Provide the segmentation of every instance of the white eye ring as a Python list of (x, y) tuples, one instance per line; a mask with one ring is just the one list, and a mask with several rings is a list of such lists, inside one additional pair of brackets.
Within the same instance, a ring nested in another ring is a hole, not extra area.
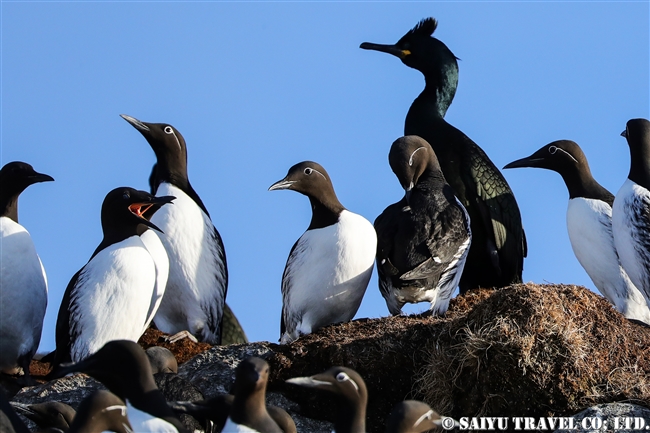
[(308, 167), (304, 169), (304, 173), (307, 175), (311, 175), (313, 171), (313, 169), (309, 167)]
[(577, 164), (578, 164), (578, 161), (567, 151), (561, 148), (559, 148), (555, 146), (550, 146), (549, 149), (549, 153), (553, 155), (559, 150), (567, 155)]
[(167, 134), (172, 134), (173, 132), (173, 130), (171, 126), (167, 126), (164, 128), (164, 132)]
[(359, 391), (359, 387), (356, 382), (349, 377), (345, 372), (340, 372), (335, 377), (338, 382), (341, 382), (348, 381), (353, 385), (357, 392)]

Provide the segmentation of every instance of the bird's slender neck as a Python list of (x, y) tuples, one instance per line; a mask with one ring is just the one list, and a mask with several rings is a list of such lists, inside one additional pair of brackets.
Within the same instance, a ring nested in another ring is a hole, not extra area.
[(9, 197), (3, 199), (0, 205), (1, 215), (9, 218), (18, 224), (18, 200), (19, 194), (16, 194)]
[(429, 116), (443, 118), (452, 102), (456, 92), (457, 86), (457, 80), (448, 72), (445, 77), (441, 80), (439, 75), (425, 75), (425, 87), (418, 97), (414, 101), (409, 112), (410, 115), (412, 110), (420, 111), (425, 113)]
[(365, 432), (366, 406), (365, 402), (356, 404), (350, 405), (339, 405), (339, 414), (335, 422), (334, 431), (337, 433), (354, 433)]
[(340, 213), (345, 209), (334, 194), (334, 199), (328, 198), (320, 199), (309, 196), (309, 198), (312, 209), (312, 218), (308, 229), (314, 229), (326, 227), (334, 224), (338, 222)]
[(568, 189), (570, 199), (581, 197), (595, 199), (609, 199), (610, 197), (613, 203), (613, 196), (594, 179), (590, 171), (589, 167), (584, 167), (579, 170), (565, 170), (559, 171)]
[(265, 391), (260, 392), (258, 391), (253, 393), (244, 399), (234, 399), (231, 411), (231, 419), (238, 424), (244, 423), (246, 419), (240, 419), (238, 415), (245, 414), (250, 418), (258, 418), (266, 412)]
[(650, 189), (650, 144), (645, 144), (643, 145), (630, 147), (630, 154), (631, 158), (630, 171), (628, 177), (630, 180), (647, 189)]

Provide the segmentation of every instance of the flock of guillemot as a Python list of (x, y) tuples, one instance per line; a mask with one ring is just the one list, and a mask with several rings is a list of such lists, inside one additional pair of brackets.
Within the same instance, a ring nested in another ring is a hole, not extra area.
[[(390, 53), (424, 74), (426, 86), (412, 104), (406, 117), (404, 136), (395, 140), (389, 151), (389, 164), (406, 193), (399, 202), (389, 205), (373, 224), (345, 208), (338, 199), (327, 171), (316, 162), (304, 161), (291, 167), (286, 177), (270, 186), (269, 190), (290, 189), (308, 196), (312, 210), (311, 224), (291, 249), (282, 280), (281, 343), (288, 343), (323, 326), (351, 320), (357, 312), (376, 261), (380, 290), (392, 315), (400, 314), (404, 303), (430, 302), (430, 314), (443, 315), (457, 286), (461, 293), (479, 287), (501, 287), (520, 282), (527, 246), (519, 209), (505, 178), (478, 145), (443, 119), (458, 86), (458, 60), (445, 44), (432, 36), (438, 24), (432, 17), (421, 21), (394, 45), (363, 43), (360, 48)], [(155, 395), (148, 379), (133, 390), (143, 363), (125, 360), (118, 372), (105, 354), (131, 353), (124, 359), (142, 358), (128, 342), (136, 342), (152, 322), (163, 332), (220, 345), (228, 278), (225, 248), (204, 204), (188, 180), (186, 143), (181, 133), (170, 124), (143, 122), (131, 116), (122, 115), (147, 141), (158, 158), (150, 177), (151, 193), (119, 186), (107, 194), (101, 209), (103, 239), (86, 264), (70, 280), (61, 303), (56, 328), (56, 349), (51, 356), (55, 376), (70, 370), (70, 365), (101, 380), (114, 394), (146, 412), (149, 406), (171, 425), (149, 431), (183, 431), (166, 402)], [(627, 318), (650, 324), (650, 122), (645, 119), (631, 119), (623, 133), (629, 145), (631, 160), (629, 176), (615, 197), (593, 179), (585, 156), (577, 144), (567, 139), (550, 143), (530, 156), (508, 164), (503, 168), (540, 167), (559, 172), (569, 189), (568, 232), (575, 255), (601, 293)], [(17, 204), (20, 193), (31, 184), (55, 180), (22, 162), (9, 162), (0, 171), (2, 281), (0, 329), (0, 369), (10, 374), (22, 369), (29, 380), (29, 364), (39, 345), (47, 300), (46, 275), (29, 234), (18, 222)], [(237, 399), (253, 385), (236, 383), (225, 431), (281, 431), (261, 407)], [(321, 387), (352, 386), (358, 395), (366, 393), (361, 377), (347, 368), (336, 367), (320, 376), (291, 380), (294, 384)], [(265, 363), (247, 359), (237, 371), (251, 368), (265, 385)], [(336, 432), (359, 431), (359, 419), (347, 419), (336, 425)], [(261, 418), (248, 412), (249, 406), (266, 414)], [(111, 397), (95, 397), (113, 407)], [(133, 409), (125, 410), (133, 426)], [(91, 401), (85, 407), (102, 406)]]

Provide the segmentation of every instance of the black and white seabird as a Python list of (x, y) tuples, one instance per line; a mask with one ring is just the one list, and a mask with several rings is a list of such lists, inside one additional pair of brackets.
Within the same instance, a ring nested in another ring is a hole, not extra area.
[(574, 254), (597, 288), (625, 317), (642, 321), (650, 325), (650, 309), (639, 289), (634, 285), (621, 265), (615, 246), (612, 231), (612, 206), (614, 202), (614, 196), (593, 178), (586, 157), (577, 143), (567, 140), (559, 140), (548, 144), (528, 157), (507, 164), (504, 168), (535, 167), (553, 170), (561, 175), (569, 191), (569, 200), (566, 217), (568, 234)]
[(320, 164), (310, 161), (304, 161), (291, 167), (286, 177), (272, 185), (269, 190), (291, 189), (309, 197), (312, 209), (312, 220), (307, 230), (293, 245), (286, 264), (282, 279), (283, 306), (281, 324), (281, 344), (289, 343), (324, 326), (351, 320), (358, 310), (371, 276), (377, 240), (376, 233), (371, 223), (361, 216), (347, 210), (338, 200), (328, 173)]
[(16, 402), (9, 402), (15, 411), (37, 424), (41, 429), (52, 428), (56, 428), (61, 430), (67, 432), (71, 425), (77, 411), (67, 404), (57, 401), (49, 401), (35, 404), (24, 404)]
[(430, 145), (422, 137), (406, 136), (398, 139), (392, 144), (389, 155), (389, 163), (406, 193), (403, 199), (385, 209), (374, 223), (378, 238), (377, 263), (380, 290), (392, 315), (399, 315), (405, 303), (431, 302), (431, 314), (440, 315), (446, 312), (452, 295), (461, 277), (472, 239), (469, 216), (446, 182), (435, 154)]
[(157, 164), (150, 177), (156, 196), (172, 195), (177, 198), (173, 206), (165, 206), (152, 217), (152, 222), (159, 226), (164, 233), (161, 237), (170, 258), (170, 269), (165, 295), (154, 321), (159, 330), (173, 335), (187, 331), (204, 343), (221, 344), (223, 310), (227, 292), (228, 276), (225, 252), (221, 236), (214, 226), (202, 201), (189, 182), (187, 170), (187, 149), (185, 141), (179, 131), (169, 124), (144, 122), (127, 115), (120, 115), (144, 136), (156, 154)]
[(109, 431), (119, 433), (132, 433), (139, 430), (134, 430), (128, 418), (127, 407), (121, 399), (111, 392), (104, 390), (97, 390), (80, 403), (77, 413), (67, 433), (100, 433)]
[[(406, 400), (396, 404), (387, 419), (386, 424), (386, 433), (417, 433), (426, 432), (437, 428), (443, 426), (444, 419), (428, 405), (423, 402), (415, 400)], [(458, 423), (451, 419), (444, 423), (445, 430), (450, 428)]]
[(47, 281), (44, 269), (29, 233), (18, 221), (18, 197), (31, 184), (55, 180), (50, 176), (36, 172), (31, 165), (21, 162), (9, 162), (0, 171), (0, 255), (0, 279), (1, 283), (0, 300), (0, 371), (13, 375), (21, 367), (25, 376), (29, 381), (29, 365), (39, 345), (47, 303)]
[[(230, 394), (220, 394), (205, 400), (195, 401), (180, 401), (169, 404), (177, 413), (184, 414), (189, 414), (203, 425), (206, 433), (217, 432), (223, 431), (224, 426), (228, 418), (232, 404), (234, 400), (234, 395)], [(297, 433), (297, 429), (295, 423), (289, 414), (283, 409), (279, 407), (267, 404), (266, 408), (268, 413), (284, 433)]]
[(332, 367), (323, 373), (308, 377), (299, 377), (289, 379), (285, 382), (301, 386), (324, 390), (335, 394), (338, 402), (338, 410), (335, 418), (334, 427), (334, 433), (352, 433), (365, 432), (366, 410), (368, 395), (365, 383), (360, 375), (355, 371), (349, 368), (343, 367)]
[(110, 340), (125, 339), (137, 341), (144, 332), (153, 318), (161, 299), (166, 278), (167, 257), (163, 246), (156, 234), (150, 229), (161, 230), (146, 218), (151, 209), (173, 202), (173, 196), (155, 197), (146, 192), (127, 187), (120, 187), (109, 192), (102, 205), (101, 219), (104, 238), (86, 265), (73, 276), (66, 289), (59, 311), (56, 328), (56, 348), (54, 362), (55, 367), (63, 362), (72, 361), (77, 362), (94, 353)]
[(224, 432), (250, 432), (273, 433), (282, 433), (282, 430), (269, 414), (265, 402), (267, 384), (269, 372), (269, 366), (267, 362), (257, 357), (249, 357), (239, 363), (235, 371), (235, 380), (232, 390), (234, 397), (231, 404), (230, 413), (223, 429)]
[(636, 287), (644, 294), (646, 301), (650, 307), (650, 121), (642, 118), (628, 120), (625, 131), (621, 135), (626, 138), (630, 151), (630, 170), (627, 179), (616, 194), (612, 211), (612, 226), (615, 246), (623, 267)]
[[(224, 307), (222, 323), (222, 334), (221, 345), (244, 344), (249, 342), (245, 332), (242, 326), (227, 302), (225, 302)], [(155, 194), (158, 184), (156, 177), (157, 164), (154, 164), (148, 180), (151, 194)], [(173, 340), (177, 337), (173, 336), (170, 340)]]
[(106, 343), (99, 351), (79, 362), (60, 367), (57, 371), (57, 376), (62, 376), (74, 372), (82, 372), (101, 382), (113, 393), (126, 402), (128, 417), (135, 432), (170, 432), (174, 433), (186, 431), (179, 419), (168, 405), (162, 393), (156, 386), (149, 361), (144, 351), (137, 343), (127, 340), (115, 340)]
[(519, 209), (513, 193), (504, 177), (482, 149), (462, 132), (445, 121), (444, 117), (454, 97), (458, 83), (458, 65), (456, 57), (443, 42), (431, 36), (437, 28), (437, 21), (432, 18), (425, 18), (393, 45), (382, 45), (364, 42), (359, 48), (385, 52), (400, 58), (404, 64), (421, 72), (425, 78), (425, 88), (412, 104), (406, 117), (404, 135), (416, 135), (425, 139), (435, 151), (446, 179), (470, 216), (473, 239), (460, 285), (460, 293), (479, 287), (501, 287), (521, 282), (524, 256), (528, 253)]

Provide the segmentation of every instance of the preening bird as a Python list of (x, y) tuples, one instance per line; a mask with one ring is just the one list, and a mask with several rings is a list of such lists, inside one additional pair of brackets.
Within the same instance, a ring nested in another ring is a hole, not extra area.
[(377, 218), (374, 225), (378, 235), (377, 264), (380, 290), (392, 315), (400, 314), (404, 303), (430, 302), (430, 309), (433, 314), (440, 315), (446, 312), (452, 295), (461, 277), (472, 239), (469, 216), (446, 181), (434, 152), (425, 140), (414, 135), (398, 138), (392, 145), (389, 154), (389, 163), (405, 192), (404, 198), (386, 208)]
[(425, 79), (425, 88), (412, 104), (406, 116), (404, 135), (417, 135), (426, 140), (434, 150), (446, 179), (470, 216), (473, 240), (467, 258), (465, 269), (460, 281), (460, 293), (479, 287), (502, 287), (521, 282), (524, 258), (528, 252), (519, 209), (513, 193), (504, 177), (482, 149), (461, 131), (447, 122), (444, 117), (455, 95), (458, 83), (458, 65), (456, 57), (443, 42), (432, 36), (437, 27), (437, 21), (432, 18), (425, 18), (409, 31), (395, 45), (383, 45), (365, 42), (359, 48), (384, 52), (398, 57), (404, 64), (421, 72)]
[(269, 190), (291, 189), (309, 197), (312, 209), (312, 218), (308, 228), (291, 249), (282, 278), (283, 303), (281, 325), (281, 343), (289, 343), (324, 326), (351, 320), (357, 312), (371, 276), (376, 248), (377, 238), (372, 224), (363, 217), (347, 210), (338, 200), (328, 173), (320, 164), (310, 161), (304, 161), (291, 167), (286, 177), (272, 185)]

